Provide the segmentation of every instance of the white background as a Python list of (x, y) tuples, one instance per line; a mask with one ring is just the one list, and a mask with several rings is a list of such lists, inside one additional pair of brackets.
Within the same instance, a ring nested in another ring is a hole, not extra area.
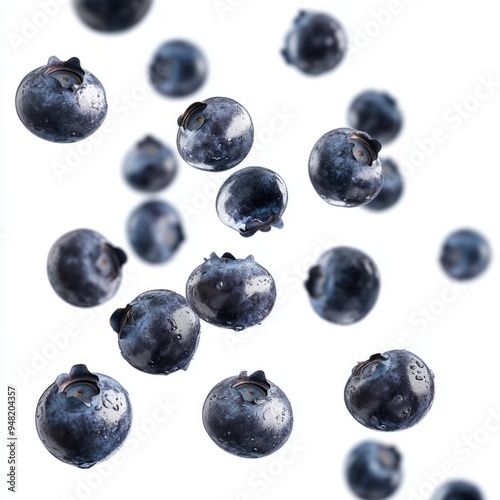
[[(409, 0), (281, 2), (238, 0), (169, 2), (158, 0), (140, 25), (121, 35), (110, 36), (93, 32), (81, 23), (67, 0), (27, 0), (2, 4), (1, 153), (0, 229), (2, 366), (4, 370), (1, 401), (6, 401), (7, 384), (16, 386), (18, 395), (18, 499), (155, 498), (226, 500), (305, 498), (321, 492), (322, 498), (354, 499), (345, 486), (343, 463), (350, 448), (367, 437), (396, 445), (403, 456), (404, 481), (393, 499), (428, 499), (434, 486), (446, 478), (462, 477), (479, 484), (488, 499), (500, 499), (497, 471), (500, 441), (500, 397), (498, 393), (498, 224), (495, 220), (498, 187), (499, 45), (497, 13), (490, 1), (465, 2)], [(135, 256), (126, 239), (125, 221), (133, 207), (149, 198), (128, 188), (121, 175), (121, 162), (126, 151), (146, 134), (153, 134), (175, 149), (176, 121), (191, 102), (214, 96), (229, 96), (245, 106), (255, 121), (255, 150), (240, 166), (259, 165), (278, 171), (289, 187), (289, 204), (283, 218), (285, 227), (245, 239), (219, 222), (214, 206), (217, 188), (230, 173), (212, 174), (193, 169), (179, 159), (179, 174), (172, 186), (157, 196), (179, 207), (187, 237), (175, 258), (165, 265), (149, 266)], [(162, 287), (183, 293), (187, 276), (213, 251), (243, 258), (250, 254), (274, 276), (280, 297), (270, 316), (260, 326), (238, 333), (202, 324), (200, 346), (188, 370), (164, 377), (142, 374), (122, 359), (109, 320), (111, 313), (145, 290)], [(403, 199), (389, 211), (380, 213), (329, 206), (316, 195), (308, 179), (307, 162), (311, 148), (323, 133), (346, 124), (346, 110), (352, 98), (367, 87), (387, 91), (398, 100), (406, 121), (400, 136), (381, 152), (399, 162), (406, 178)], [(44, 389), (75, 363), (85, 363), (90, 370), (112, 376), (128, 389), (135, 412), (130, 438), (112, 459), (86, 471), (55, 460), (40, 443), (34, 425), (35, 406)], [(288, 444), (274, 455), (258, 460), (241, 459), (223, 452), (206, 436), (200, 416), (204, 398), (216, 383), (243, 370), (259, 370), (286, 392), (294, 408), (295, 424)], [(110, 105), (105, 127), (82, 143), (63, 145), (43, 141), (26, 130), (15, 113), (14, 98), (17, 86), (26, 73), (45, 64), (52, 54), (64, 60), (74, 56), (103, 82)], [(389, 348), (407, 348), (422, 357), (435, 373), (436, 397), (430, 413), (416, 427), (397, 433), (372, 432), (355, 422), (343, 404), (343, 388), (355, 363)], [(46, 259), (50, 246), (63, 233), (81, 227), (94, 228), (128, 253), (124, 282), (116, 296), (102, 307), (81, 310), (64, 303), (51, 289), (46, 276)], [(321, 319), (311, 308), (302, 282), (318, 254), (337, 244), (354, 245), (371, 255), (379, 269), (383, 287), (373, 312), (358, 324), (340, 328)], [(300, 8), (334, 14), (345, 26), (350, 44), (349, 57), (335, 71), (320, 77), (307, 77), (285, 63), (280, 54), (284, 37)], [(211, 68), (207, 82), (195, 95), (180, 99), (166, 99), (148, 86), (147, 67), (154, 51), (164, 41), (181, 37), (201, 45)], [(446, 278), (437, 261), (441, 244), (449, 231), (466, 226), (480, 230), (490, 240), (494, 257), (487, 274), (459, 287)], [(7, 448), (3, 447), (1, 488), (6, 492)], [(2, 435), (6, 435), (6, 410), (2, 410)]]

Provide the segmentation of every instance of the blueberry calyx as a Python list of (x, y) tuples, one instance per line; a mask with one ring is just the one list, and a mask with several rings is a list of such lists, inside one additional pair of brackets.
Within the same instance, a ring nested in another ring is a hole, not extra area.
[(114, 247), (108, 243), (103, 244), (103, 251), (96, 262), (96, 266), (100, 271), (102, 275), (115, 279), (119, 275), (121, 266), (126, 263), (127, 257), (124, 251), (118, 247)]
[(100, 393), (100, 390), (98, 385), (99, 377), (88, 370), (85, 364), (79, 364), (72, 367), (69, 374), (62, 374), (57, 377), (56, 384), (58, 387), (58, 394), (65, 393), (67, 398), (75, 398), (87, 405), (90, 404), (91, 399)]
[(119, 338), (122, 339), (127, 332), (123, 330), (127, 326), (136, 326), (136, 324), (132, 314), (132, 308), (129, 303), (125, 308), (119, 308), (114, 311), (110, 318), (110, 323), (113, 330), (118, 333)]
[[(352, 152), (355, 159), (363, 163), (370, 165), (377, 160), (379, 151), (381, 150), (381, 145), (379, 141), (375, 139), (373, 139), (365, 133), (358, 131), (351, 133), (350, 138), (353, 142)], [(369, 157), (368, 160), (365, 155), (365, 151)]]
[(66, 61), (62, 61), (55, 56), (51, 56), (48, 61), (47, 67), (44, 71), (44, 74), (57, 80), (62, 87), (73, 91), (77, 90), (84, 80), (85, 72), (80, 65), (80, 61), (77, 57), (73, 57)]
[(204, 102), (195, 102), (189, 106), (186, 110), (183, 115), (180, 115), (177, 121), (178, 126), (188, 130), (193, 131), (197, 130), (203, 126), (206, 121), (206, 119), (203, 113), (208, 104)]
[(370, 356), (369, 359), (358, 363), (352, 370), (352, 374), (358, 378), (366, 378), (370, 376), (374, 372), (378, 366), (389, 359), (388, 357), (380, 353), (377, 353)]
[(271, 386), (267, 380), (264, 371), (258, 370), (248, 376), (247, 371), (242, 371), (236, 380), (231, 386), (233, 388), (238, 390), (245, 401), (252, 402), (259, 404), (268, 396), (268, 392)]
[(278, 215), (272, 215), (265, 221), (258, 219), (253, 219), (245, 224), (245, 228), (240, 230), (239, 232), (242, 236), (247, 237), (251, 236), (258, 231), (265, 232), (269, 232), (273, 226), (274, 227), (283, 228), (283, 223), (281, 219)]
[(308, 278), (305, 283), (305, 287), (311, 297), (316, 298), (314, 299), (321, 297), (325, 292), (325, 287), (326, 281), (321, 266), (317, 265), (310, 269)]

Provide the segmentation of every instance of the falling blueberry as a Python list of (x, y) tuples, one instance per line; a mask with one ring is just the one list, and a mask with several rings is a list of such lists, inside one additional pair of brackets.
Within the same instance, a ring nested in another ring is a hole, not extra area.
[(149, 75), (151, 83), (158, 92), (168, 97), (183, 97), (193, 93), (201, 87), (207, 78), (208, 67), (206, 57), (199, 47), (187, 40), (171, 40), (162, 44), (156, 51), (149, 67)]
[(445, 273), (452, 278), (458, 280), (467, 280), (475, 278), (481, 275), (488, 268), (491, 258), (491, 251), (489, 243), (485, 237), (474, 229), (459, 229), (447, 236), (442, 246), (439, 261)]
[(73, 57), (66, 61), (62, 61), (53, 55), (49, 60), (47, 65), (38, 68), (27, 74), (21, 82), (17, 90), (15, 103), (18, 116), (25, 127), (36, 136), (48, 141), (59, 143), (70, 143), (82, 140), (94, 133), (101, 125), (106, 117), (107, 109), (107, 103), (104, 89), (100, 81), (91, 73), (81, 67), (79, 58)]
[(293, 65), (302, 72), (308, 75), (320, 75), (330, 71), (337, 67), (344, 58), (347, 50), (347, 39), (345, 30), (338, 20), (329, 14), (305, 11), (300, 11), (294, 22), (293, 26), (286, 36), (285, 43), (282, 53), (287, 63)]
[(73, 4), (77, 14), (81, 21), (89, 27), (97, 31), (110, 33), (121, 32), (130, 28), (138, 24), (145, 16), (149, 10), (152, 4), (152, 0), (73, 0)]
[(241, 169), (232, 174), (224, 183), (219, 190), (216, 201), (216, 210), (221, 221), (227, 226), (239, 232), (242, 236), (249, 237), (259, 231), (268, 232), (272, 227), (283, 228), (282, 216), (286, 207), (288, 199), (287, 189), (283, 179), (276, 173), (266, 168), (254, 166)]
[(311, 304), (318, 315), (330, 322), (342, 325), (348, 325), (361, 320), (372, 310), (378, 298), (380, 287), (380, 281), (378, 269), (372, 259), (365, 253), (355, 248), (344, 246), (330, 248), (319, 257), (316, 264), (310, 268), (308, 278), (305, 284)]
[(197, 315), (202, 319), (207, 322), (220, 327), (233, 329), (237, 331), (259, 324), (269, 315), (274, 306), (276, 298), (276, 289), (274, 279), (266, 269), (257, 263), (251, 255), (244, 259), (236, 259), (233, 255), (226, 253), (219, 257), (213, 252), (209, 258), (192, 272), (187, 281), (186, 288), (186, 298)]
[(311, 152), (309, 160), (309, 177), (314, 188), (320, 197), (329, 204), (342, 207), (354, 207), (366, 204), (374, 199), (382, 188), (383, 182), (383, 174), (382, 165), (378, 157), (381, 146), (379, 142), (364, 132), (348, 128), (339, 128), (326, 133), (315, 144)]
[(198, 169), (215, 172), (225, 171), (239, 164), (248, 154), (253, 144), (254, 130), (251, 118), (247, 110), (240, 104), (232, 99), (224, 97), (213, 97), (201, 102), (196, 102), (189, 106), (185, 112), (178, 119), (177, 145), (179, 153), (186, 163)]
[(128, 393), (118, 382), (109, 376), (98, 373), (91, 373), (84, 364), (73, 365), (69, 374), (62, 374), (57, 377), (55, 382), (48, 387), (39, 399), (36, 409), (36, 428), (40, 439), (48, 451), (55, 457), (65, 463), (81, 468), (89, 468), (102, 461), (107, 459), (121, 447), (130, 430), (132, 419), (132, 409)]
[(204, 427), (209, 436), (220, 448), (229, 453), (243, 458), (260, 458), (274, 453), (284, 445), (290, 436), (293, 425), (293, 414), (291, 404), (284, 392), (272, 382), (267, 380), (263, 371), (257, 371), (249, 375), (244, 370), (240, 375), (227, 378), (214, 386), (207, 396), (203, 406), (202, 417)]
[(377, 441), (363, 441), (352, 448), (347, 457), (345, 470), (347, 482), (351, 490), (356, 497), (369, 500), (382, 500), (387, 498), (393, 494), (399, 487), (402, 481), (402, 458), (401, 454), (395, 446), (383, 444)]
[(369, 90), (361, 93), (352, 101), (349, 107), (347, 120), (350, 127), (355, 129), (362, 130), (372, 137), (376, 139), (383, 145), (387, 144), (396, 138), (400, 133), (403, 123), (403, 119), (402, 114), (394, 97), (385, 92)]
[(127, 259), (126, 254), (119, 248), (112, 246), (105, 237), (93, 230), (87, 229), (77, 229), (63, 235), (53, 244), (49, 252), (47, 263), (48, 278), (55, 292), (65, 301), (75, 306), (82, 307), (92, 307), (100, 304), (108, 300), (115, 295), (121, 283), (122, 277), (122, 267)]
[(167, 375), (181, 369), (187, 369), (196, 351), (199, 342), (200, 324), (197, 316), (190, 307), (185, 298), (173, 291), (161, 289), (147, 291), (141, 294), (123, 308), (116, 309), (109, 320), (114, 331), (118, 333), (118, 343), (122, 356), (135, 368), (145, 373)]
[(133, 210), (128, 219), (127, 224), (127, 232), (129, 241), (136, 254), (142, 259), (153, 264), (158, 264), (165, 263), (171, 259), (178, 250), (185, 238), (182, 222), (176, 209), (170, 204), (161, 200), (150, 200), (142, 203)]
[(420, 357), (408, 351), (400, 349), (374, 354), (367, 360), (359, 363), (354, 367), (345, 387), (344, 398), (346, 406), (350, 414), (362, 425), (373, 430), (390, 431), (396, 431), (410, 428), (420, 422), (428, 413), (432, 405), (434, 397), (434, 374)]
[(485, 498), (479, 488), (473, 483), (467, 480), (459, 479), (454, 479), (446, 481), (438, 487), (432, 495), (431, 500), (483, 500)]
[(155, 193), (161, 191), (171, 184), (175, 177), (178, 169), (177, 160), (172, 150), (161, 141), (149, 135), (136, 144), (126, 155), (123, 164), (123, 170), (125, 178), (130, 186), (139, 191), (149, 193)]
[(397, 165), (391, 158), (385, 158), (381, 159), (383, 174), (383, 184), (381, 189), (374, 199), (363, 206), (368, 209), (375, 211), (383, 211), (393, 206), (401, 197), (404, 187), (404, 181)]

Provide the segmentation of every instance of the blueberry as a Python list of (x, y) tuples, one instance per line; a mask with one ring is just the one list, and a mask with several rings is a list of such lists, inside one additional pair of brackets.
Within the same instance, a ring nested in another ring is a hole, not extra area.
[(363, 131), (375, 138), (384, 145), (396, 138), (400, 132), (403, 122), (402, 114), (395, 99), (389, 93), (369, 90), (361, 93), (352, 101), (349, 107), (347, 120), (350, 127)]
[(83, 23), (94, 30), (111, 33), (124, 31), (136, 25), (145, 17), (151, 6), (153, 0), (73, 0), (74, 7), (78, 16)]
[(127, 232), (129, 241), (132, 247), (138, 256), (149, 263), (156, 264), (164, 263), (170, 260), (175, 254), (185, 238), (181, 219), (176, 209), (167, 202), (159, 200), (151, 200), (143, 203), (136, 207), (129, 216), (127, 224)]
[(402, 457), (399, 451), (393, 446), (386, 445), (382, 443), (374, 441), (363, 441), (357, 445), (349, 452), (346, 463), (346, 476), (347, 482), (353, 494), (360, 498), (370, 500), (379, 500), (386, 499), (396, 491), (400, 485), (402, 480), (402, 474), (401, 467)]
[(109, 320), (114, 331), (118, 333), (118, 342), (121, 353), (125, 360), (138, 370), (151, 374), (167, 375), (181, 369), (186, 371), (198, 347), (200, 328), (199, 319), (187, 302), (185, 298), (173, 291), (160, 289), (143, 292), (124, 308), (116, 309)]
[(199, 47), (188, 41), (184, 40), (172, 40), (164, 43), (157, 49), (149, 66), (149, 74), (150, 80), (155, 89), (162, 94), (169, 97), (183, 97), (193, 93), (199, 89), (205, 81), (207, 77), (207, 61), (205, 56)]
[(374, 199), (363, 206), (374, 211), (378, 211), (385, 210), (393, 206), (400, 198), (403, 192), (404, 186), (404, 182), (397, 165), (391, 158), (381, 159), (383, 174), (383, 184), (381, 189)]
[(311, 152), (309, 160), (309, 177), (314, 188), (321, 198), (330, 204), (343, 207), (355, 207), (368, 203), (376, 197), (383, 185), (383, 176), (382, 165), (378, 157), (381, 146), (379, 142), (363, 132), (348, 128), (339, 128), (326, 133), (315, 144)]
[(259, 231), (268, 232), (272, 227), (283, 228), (283, 223), (281, 217), (287, 205), (288, 195), (286, 186), (282, 178), (276, 173), (271, 170), (261, 167), (246, 167), (232, 174), (223, 184), (218, 193), (216, 201), (216, 210), (221, 221), (226, 225), (238, 231), (242, 236), (249, 237)]
[(345, 387), (344, 398), (347, 409), (358, 422), (370, 429), (386, 431), (395, 431), (409, 428), (421, 421), (431, 408), (434, 397), (434, 374), (420, 358), (411, 352), (400, 349), (374, 354), (367, 360), (359, 363), (354, 367)]
[(226, 253), (220, 258), (213, 252), (209, 258), (192, 272), (187, 281), (186, 288), (186, 298), (197, 315), (205, 321), (214, 325), (239, 331), (261, 323), (270, 313), (274, 306), (276, 298), (276, 289), (274, 279), (267, 270), (257, 263), (251, 255), (244, 259), (236, 259), (233, 255)]
[(370, 312), (377, 300), (380, 288), (380, 282), (378, 270), (372, 259), (362, 251), (351, 247), (341, 246), (329, 249), (319, 257), (316, 264), (310, 268), (308, 278), (305, 284), (311, 304), (318, 315), (330, 322), (342, 325), (352, 324), (362, 319)]
[(281, 50), (286, 62), (293, 65), (302, 72), (309, 75), (320, 75), (332, 70), (343, 60), (347, 50), (347, 38), (344, 28), (335, 18), (328, 14), (304, 11), (300, 11), (294, 22), (292, 29), (287, 34), (285, 40), (285, 47)]
[(119, 248), (112, 246), (105, 237), (95, 231), (88, 229), (77, 229), (63, 235), (53, 244), (49, 252), (47, 263), (48, 278), (55, 292), (65, 301), (75, 306), (84, 307), (92, 307), (100, 304), (108, 300), (116, 294), (122, 279), (122, 267), (127, 259), (126, 254)]
[(190, 165), (198, 169), (215, 172), (225, 171), (239, 164), (248, 154), (253, 144), (254, 130), (252, 120), (246, 109), (239, 103), (229, 98), (221, 97), (213, 97), (201, 102), (196, 102), (189, 106), (183, 115), (178, 118), (177, 148), (182, 158)]
[(476, 485), (468, 481), (459, 479), (452, 480), (449, 480), (444, 483), (436, 490), (430, 500), (483, 500), (484, 498), (482, 493)]
[(15, 101), (17, 113), (24, 126), (36, 136), (48, 141), (59, 143), (70, 143), (82, 140), (94, 133), (101, 125), (106, 117), (107, 107), (105, 91), (100, 81), (92, 74), (81, 67), (79, 59), (75, 57), (71, 58), (67, 61), (62, 61), (52, 55), (46, 65), (33, 70), (24, 77), (17, 90)]
[(237, 376), (229, 377), (215, 385), (208, 395), (204, 403), (202, 414), (203, 424), (209, 436), (220, 448), (229, 453), (243, 458), (259, 458), (270, 455), (282, 447), (288, 439), (291, 433), (293, 425), (293, 416), (291, 404), (283, 391), (266, 378), (263, 371), (257, 371), (249, 375), (244, 371)]
[(63, 462), (81, 468), (89, 468), (102, 461), (107, 459), (120, 448), (128, 434), (132, 423), (132, 409), (127, 391), (114, 378), (98, 373), (91, 373), (84, 364), (73, 365), (69, 374), (62, 374), (57, 377), (55, 382), (48, 387), (39, 399), (36, 410), (36, 429), (43, 444), (52, 455)]
[(466, 280), (478, 277), (486, 270), (489, 265), (491, 258), (491, 251), (490, 246), (485, 237), (476, 231), (471, 229), (461, 229), (455, 231), (446, 237), (441, 249), (440, 259), (440, 263), (445, 273), (452, 278), (458, 280)]
[(131, 187), (139, 191), (149, 193), (155, 193), (162, 190), (171, 184), (177, 173), (178, 167), (176, 158), (173, 152), (170, 148), (154, 137), (148, 135), (136, 144), (126, 155), (123, 164), (123, 171), (126, 180)]

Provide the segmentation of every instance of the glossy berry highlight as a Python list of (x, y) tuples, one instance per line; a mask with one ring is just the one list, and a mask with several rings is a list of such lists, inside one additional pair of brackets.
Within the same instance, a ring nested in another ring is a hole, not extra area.
[(130, 430), (132, 419), (132, 409), (128, 393), (115, 379), (103, 374), (89, 372), (84, 364), (73, 365), (69, 374), (62, 374), (57, 377), (55, 382), (46, 389), (39, 400), (36, 409), (36, 427), (38, 435), (44, 446), (54, 457), (67, 464), (86, 469), (107, 459), (122, 446)]
[(410, 428), (419, 423), (428, 414), (434, 399), (434, 374), (420, 357), (406, 350), (398, 349), (372, 355), (368, 360), (359, 363), (354, 367), (345, 387), (344, 394), (344, 401), (349, 412), (355, 420), (369, 429), (385, 431), (396, 431)]
[(127, 260), (127, 256), (123, 250), (110, 244), (104, 236), (94, 230), (86, 229), (77, 229), (63, 235), (53, 244), (49, 252), (47, 262), (47, 271), (50, 284), (60, 298), (72, 305), (80, 307), (93, 307), (105, 302), (115, 295), (122, 281), (122, 266)]
[(288, 191), (282, 178), (272, 170), (255, 166), (241, 169), (232, 174), (221, 186), (216, 199), (216, 209), (220, 220), (227, 226), (239, 232), (241, 236), (248, 237), (254, 235), (257, 231), (268, 232), (272, 227), (283, 228), (282, 216), (288, 203)]
[(17, 90), (15, 101), (17, 113), (24, 126), (37, 137), (51, 142), (62, 143), (70, 143), (82, 140), (94, 133), (102, 125), (108, 110), (105, 91), (100, 81), (91, 73), (81, 67), (79, 59), (74, 56), (65, 62), (52, 55), (46, 65), (33, 70), (24, 77)]
[(245, 458), (259, 458), (270, 455), (280, 449), (287, 441), (292, 431), (293, 425), (293, 414), (291, 405), (285, 393), (277, 386), (266, 378), (265, 373), (259, 370), (249, 375), (244, 371), (237, 376), (226, 378), (214, 386), (207, 396), (203, 406), (202, 415), (203, 424), (207, 433), (216, 445), (225, 451), (233, 455)]
[(109, 320), (114, 331), (118, 333), (118, 344), (123, 358), (136, 369), (146, 373), (158, 375), (167, 375), (182, 369), (186, 371), (198, 347), (200, 328), (200, 323), (198, 317), (191, 308), (184, 297), (170, 290), (159, 289), (143, 292), (123, 308), (116, 309)]

